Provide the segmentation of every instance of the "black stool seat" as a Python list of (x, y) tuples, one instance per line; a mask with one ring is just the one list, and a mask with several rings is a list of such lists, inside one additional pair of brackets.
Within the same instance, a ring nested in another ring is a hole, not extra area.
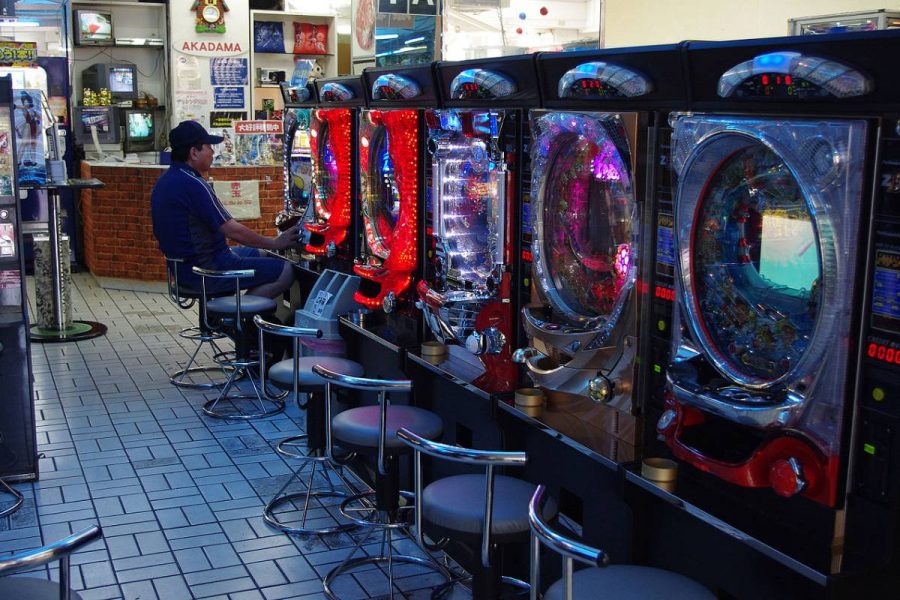
[[(611, 565), (603, 568), (591, 567), (576, 571), (573, 575), (573, 600), (592, 600), (598, 598), (614, 598), (618, 600), (651, 600), (655, 599), (676, 600), (713, 600), (717, 597), (705, 587), (691, 579), (673, 572), (651, 567), (632, 565)], [(564, 600), (564, 579), (552, 584), (543, 596), (544, 600)]]
[[(363, 367), (358, 363), (348, 359), (339, 357), (312, 356), (298, 357), (298, 382), (301, 387), (308, 387), (324, 388), (325, 380), (311, 370), (316, 363), (332, 371), (360, 378), (364, 373)], [(289, 389), (293, 388), (294, 368), (294, 359), (290, 358), (276, 363), (269, 370), (267, 376), (274, 385), (284, 389)]]
[[(241, 313), (246, 317), (275, 311), (277, 306), (275, 300), (265, 297), (245, 294), (241, 296)], [(207, 301), (206, 308), (208, 313), (219, 314), (233, 314), (237, 312), (237, 301), (235, 295), (214, 298)]]
[[(453, 536), (465, 541), (481, 539), (485, 518), (486, 477), (482, 474), (469, 474), (448, 477), (437, 480), (425, 487), (423, 494), (423, 516), (429, 523), (453, 532)], [(507, 476), (497, 475), (494, 480), (494, 488), (491, 533), (496, 543), (504, 543), (509, 536), (527, 536), (530, 530), (528, 514), (528, 503), (535, 491), (536, 486), (522, 480)], [(557, 510), (555, 502), (547, 502), (544, 508), (544, 517), (548, 519), (555, 517)]]
[[(377, 448), (379, 443), (381, 410), (379, 406), (365, 406), (346, 410), (336, 415), (332, 421), (333, 435), (341, 444), (356, 448)], [(387, 411), (385, 443), (386, 449), (394, 451), (407, 448), (397, 437), (397, 431), (401, 428), (406, 428), (427, 439), (435, 439), (440, 437), (443, 431), (443, 423), (439, 416), (429, 411), (417, 407), (398, 405), (391, 405)]]

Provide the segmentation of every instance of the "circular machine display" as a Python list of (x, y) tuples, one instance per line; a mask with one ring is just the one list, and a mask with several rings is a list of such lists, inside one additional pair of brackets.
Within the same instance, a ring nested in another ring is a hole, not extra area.
[(328, 212), (332, 211), (331, 204), (337, 193), (338, 166), (327, 124), (320, 131), (320, 139), (321, 139), (317, 172), (317, 198), (323, 209)]
[(764, 384), (778, 380), (790, 372), (805, 352), (815, 326), (822, 271), (818, 236), (807, 200), (793, 173), (778, 155), (760, 143), (752, 142), (725, 156), (709, 174), (697, 207), (691, 235), (691, 302), (699, 321), (697, 329), (709, 356), (720, 370), (738, 382)]
[(463, 282), (469, 282), (477, 288), (485, 286), (494, 269), (503, 231), (499, 231), (502, 215), (504, 198), (503, 173), (492, 160), (487, 140), (477, 138), (466, 138), (459, 134), (450, 142), (446, 156), (442, 157), (438, 166), (440, 182), (441, 237), (448, 261), (449, 276)]
[(537, 120), (536, 127), (540, 154), (547, 157), (546, 162), (538, 160), (537, 171), (543, 174), (543, 182), (534, 211), (539, 289), (554, 309), (570, 322), (584, 326), (600, 324), (597, 319), (608, 319), (623, 303), (634, 277), (635, 240), (638, 229), (636, 208), (628, 163), (609, 134), (621, 129), (617, 123), (607, 123), (585, 114), (571, 113), (549, 113)]
[(366, 214), (372, 225), (373, 234), (380, 240), (382, 246), (389, 248), (394, 228), (397, 223), (400, 213), (400, 194), (396, 183), (394, 167), (388, 150), (390, 141), (387, 130), (384, 126), (379, 126), (372, 137), (370, 144), (370, 155), (368, 168), (369, 176), (370, 193), (365, 195), (365, 205)]

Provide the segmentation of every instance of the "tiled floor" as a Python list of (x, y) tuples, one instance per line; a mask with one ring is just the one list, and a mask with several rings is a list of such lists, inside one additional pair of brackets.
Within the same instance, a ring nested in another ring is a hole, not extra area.
[[(267, 527), (260, 510), (294, 466), (273, 451), (271, 443), (303, 428), (303, 415), (295, 406), (273, 418), (247, 423), (218, 421), (202, 416), (198, 409), (209, 394), (173, 388), (166, 374), (184, 361), (189, 344), (176, 336), (179, 329), (193, 323), (196, 312), (176, 309), (164, 295), (100, 289), (89, 274), (76, 274), (73, 292), (75, 318), (101, 321), (109, 326), (108, 335), (80, 343), (32, 345), (41, 476), (39, 482), (16, 485), (28, 498), (22, 510), (0, 521), (0, 554), (37, 547), (99, 522), (105, 537), (73, 555), (73, 585), (88, 600), (123, 598), (131, 600), (213, 598), (237, 600), (323, 598), (320, 576), (342, 560), (354, 542), (347, 533), (320, 537), (289, 537)], [(336, 589), (344, 599), (368, 598), (387, 593), (386, 582), (371, 571), (359, 577), (343, 577)], [(420, 570), (400, 569), (397, 598), (427, 598), (438, 578)], [(29, 574), (57, 578), (53, 568)], [(411, 544), (404, 540), (394, 546), (409, 552)], [(365, 547), (375, 553), (378, 543)]]

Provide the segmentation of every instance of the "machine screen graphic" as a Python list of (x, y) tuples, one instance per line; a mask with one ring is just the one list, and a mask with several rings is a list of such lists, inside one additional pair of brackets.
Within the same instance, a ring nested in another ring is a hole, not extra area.
[(569, 143), (561, 144), (552, 165), (544, 196), (544, 221), (547, 265), (550, 277), (561, 301), (572, 311), (587, 317), (602, 316), (611, 312), (626, 282), (632, 257), (630, 210), (632, 206), (629, 173), (615, 145), (608, 139), (598, 142), (586, 136), (578, 136)]
[(584, 98), (615, 98), (624, 97), (624, 94), (616, 87), (607, 82), (596, 79), (583, 78), (575, 81), (570, 87), (570, 96)]
[(504, 173), (492, 159), (487, 142), (482, 138), (454, 135), (445, 143), (443, 156), (435, 164), (439, 192), (440, 230), (448, 262), (448, 276), (461, 281), (470, 282), (477, 287), (484, 286), (494, 270), (495, 264), (502, 262), (502, 220), (505, 191)]
[(709, 180), (694, 223), (693, 245), (694, 298), (710, 340), (730, 363), (729, 369), (754, 377), (773, 380), (788, 372), (805, 351), (815, 325), (821, 272), (821, 261), (812, 219), (806, 200), (794, 177), (780, 158), (762, 145), (751, 145), (725, 158)]
[(374, 163), (370, 173), (377, 174), (373, 178), (372, 183), (375, 193), (367, 195), (366, 200), (370, 205), (368, 214), (372, 215), (376, 233), (385, 244), (389, 245), (400, 211), (400, 195), (395, 178), (394, 166), (388, 150), (389, 146), (388, 132), (382, 127), (380, 132), (374, 136), (371, 153)]
[(884, 330), (900, 334), (900, 253), (891, 251), (877, 250), (875, 256), (875, 264), (872, 303), (872, 326)]
[(318, 196), (326, 210), (330, 210), (329, 203), (331, 199), (335, 197), (338, 174), (338, 164), (335, 156), (331, 139), (327, 134), (326, 128), (321, 153), (320, 167), (318, 175), (319, 180), (318, 185), (320, 189)]

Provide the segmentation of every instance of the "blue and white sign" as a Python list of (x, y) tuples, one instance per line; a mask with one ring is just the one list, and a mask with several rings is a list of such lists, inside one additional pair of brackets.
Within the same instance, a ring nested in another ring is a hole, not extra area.
[(214, 87), (214, 108), (219, 109), (243, 109), (245, 105), (244, 98), (244, 87)]
[(210, 59), (211, 84), (215, 86), (243, 86), (249, 84), (249, 67), (247, 58), (227, 57), (219, 57)]

